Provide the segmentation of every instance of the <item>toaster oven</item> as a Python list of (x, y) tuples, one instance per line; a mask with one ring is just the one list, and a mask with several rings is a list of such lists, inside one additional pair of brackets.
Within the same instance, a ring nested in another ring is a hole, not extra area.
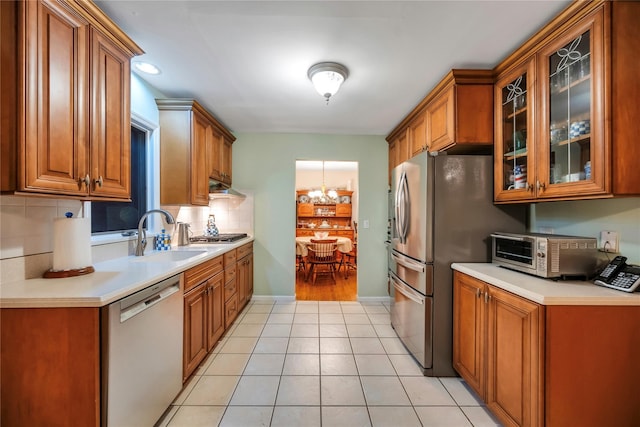
[(520, 234), (496, 232), (492, 234), (492, 262), (507, 268), (545, 278), (583, 277), (588, 278), (596, 274), (602, 262), (600, 254), (597, 248), (597, 239), (595, 238), (534, 233)]

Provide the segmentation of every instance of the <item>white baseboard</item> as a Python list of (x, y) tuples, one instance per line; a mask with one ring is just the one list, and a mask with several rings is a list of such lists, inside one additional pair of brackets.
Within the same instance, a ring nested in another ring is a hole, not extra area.
[(357, 300), (362, 303), (378, 303), (389, 304), (391, 301), (391, 297), (389, 296), (373, 297), (362, 297), (358, 296)]
[[(251, 300), (255, 303), (294, 302), (296, 301), (295, 296), (282, 296), (260, 295), (256, 295), (254, 294)], [(389, 304), (391, 300), (389, 296), (382, 296), (378, 297), (358, 297), (356, 301), (363, 303), (378, 303)]]

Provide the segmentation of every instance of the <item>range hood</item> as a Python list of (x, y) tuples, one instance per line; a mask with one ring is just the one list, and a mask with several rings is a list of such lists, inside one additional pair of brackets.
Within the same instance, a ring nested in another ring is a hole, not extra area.
[(227, 184), (213, 179), (209, 179), (209, 198), (245, 198), (245, 195), (232, 188)]

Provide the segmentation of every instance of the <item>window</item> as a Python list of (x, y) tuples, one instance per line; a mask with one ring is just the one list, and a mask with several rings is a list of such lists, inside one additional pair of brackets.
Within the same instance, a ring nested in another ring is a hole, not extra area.
[(131, 202), (91, 202), (91, 221), (92, 233), (119, 232), (123, 233), (137, 229), (139, 219), (147, 210), (147, 189), (146, 185), (147, 169), (146, 141), (147, 135), (145, 131), (132, 127), (131, 132)]

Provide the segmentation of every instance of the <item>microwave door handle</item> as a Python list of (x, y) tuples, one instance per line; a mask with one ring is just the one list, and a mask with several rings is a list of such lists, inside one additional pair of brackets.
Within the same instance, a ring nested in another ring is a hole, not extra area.
[(501, 234), (491, 234), (490, 236), (495, 238), (499, 238), (508, 240), (519, 241), (525, 241), (525, 238), (516, 236), (505, 235)]
[(390, 254), (396, 262), (404, 267), (417, 272), (424, 273), (425, 271), (425, 266), (395, 253)]
[(393, 282), (395, 290), (407, 298), (419, 304), (424, 305), (424, 297), (420, 295), (416, 292), (411, 289), (407, 286), (395, 279), (395, 277), (391, 276), (391, 281)]

